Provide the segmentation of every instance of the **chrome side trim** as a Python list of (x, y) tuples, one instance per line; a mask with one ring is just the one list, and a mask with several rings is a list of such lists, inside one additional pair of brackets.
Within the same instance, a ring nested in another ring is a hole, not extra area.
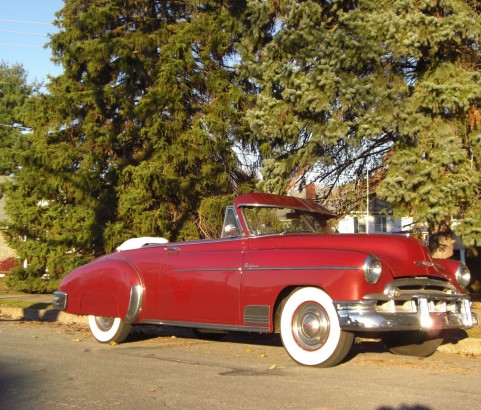
[(268, 267), (248, 266), (244, 266), (243, 270), (246, 271), (288, 271), (292, 270), (299, 271), (311, 271), (313, 270), (318, 271), (341, 270), (362, 270), (362, 267), (356, 266), (314, 266), (310, 267), (302, 266), (280, 267), (274, 267), (276, 266)]
[(174, 269), (173, 272), (226, 272), (233, 271), (237, 272), (241, 270), (241, 268), (208, 268), (204, 269), (198, 268), (190, 268), (188, 269)]
[(212, 272), (247, 271), (319, 271), (342, 270), (362, 270), (362, 267), (356, 266), (323, 266), (301, 267), (297, 266), (289, 267), (261, 267), (247, 264), (242, 268), (208, 268), (204, 269), (200, 268), (178, 269), (172, 270), (175, 272)]
[(140, 324), (161, 325), (190, 328), (210, 330), (236, 331), (251, 332), (269, 333), (270, 331), (269, 327), (247, 326), (238, 326), (219, 324), (209, 324), (193, 322), (186, 322), (168, 321), (152, 319), (145, 319), (140, 322)]
[(140, 285), (135, 285), (131, 287), (130, 301), (125, 318), (125, 322), (132, 323), (137, 318), (140, 313), (142, 305), (143, 293), (143, 287)]
[(228, 237), (222, 238), (206, 239), (194, 240), (182, 242), (175, 242), (163, 244), (150, 244), (145, 247), (160, 247), (167, 251), (167, 249), (173, 247), (178, 247), (182, 251), (182, 247), (186, 246), (202, 244), (208, 244), (223, 243), (237, 241), (245, 241), (247, 237), (241, 236), (235, 237)]

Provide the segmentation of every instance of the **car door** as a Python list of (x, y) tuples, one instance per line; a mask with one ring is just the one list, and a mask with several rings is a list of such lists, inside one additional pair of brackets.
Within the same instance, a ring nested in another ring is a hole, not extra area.
[(159, 305), (159, 318), (164, 321), (198, 324), (229, 325), (237, 326), (240, 322), (239, 303), (242, 270), (242, 262), (245, 249), (245, 238), (228, 238), (227, 239), (180, 243), (165, 246), (162, 251), (166, 253), (159, 277), (158, 289)]

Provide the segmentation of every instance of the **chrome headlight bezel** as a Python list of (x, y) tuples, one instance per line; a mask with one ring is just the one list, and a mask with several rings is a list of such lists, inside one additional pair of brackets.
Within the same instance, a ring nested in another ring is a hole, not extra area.
[(455, 277), (457, 282), (460, 287), (464, 289), (465, 288), (469, 285), (471, 278), (470, 270), (469, 269), (464, 263), (460, 263), (457, 268), (455, 273)]
[(374, 284), (378, 282), (381, 277), (382, 273), (382, 265), (380, 260), (374, 255), (369, 255), (365, 260), (362, 268), (364, 275), (366, 281), (370, 284)]

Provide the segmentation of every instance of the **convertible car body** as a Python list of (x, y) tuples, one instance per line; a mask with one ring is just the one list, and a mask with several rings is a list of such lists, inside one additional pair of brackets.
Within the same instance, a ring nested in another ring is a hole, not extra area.
[(138, 248), (122, 247), (120, 251), (104, 256), (69, 273), (62, 281), (58, 291), (54, 295), (54, 306), (73, 314), (88, 315), (92, 334), (101, 342), (121, 342), (127, 337), (133, 324), (146, 324), (190, 327), (205, 335), (233, 331), (280, 333), (284, 346), (291, 357), (301, 364), (325, 367), (337, 365), (350, 350), (355, 334), (379, 336), (393, 353), (423, 356), (431, 355), (443, 340), (444, 332), (454, 329), (467, 329), (480, 323), (472, 312), (469, 296), (461, 293), (471, 277), (466, 266), (457, 261), (433, 259), (425, 246), (415, 239), (397, 235), (360, 235), (332, 234), (327, 222), (334, 214), (314, 202), (299, 198), (257, 193), (240, 195), (226, 210), (222, 236), (218, 239), (171, 243), (160, 240), (141, 241)]

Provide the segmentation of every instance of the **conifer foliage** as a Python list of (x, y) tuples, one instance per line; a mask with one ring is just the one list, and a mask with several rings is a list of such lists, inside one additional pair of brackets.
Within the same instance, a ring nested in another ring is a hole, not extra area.
[(6, 63), (0, 60), (0, 175), (9, 175), (14, 171), (15, 167), (14, 153), (23, 149), (23, 144), (24, 140), (22, 135), (23, 125), (21, 115), (22, 109), (28, 99), (35, 89), (35, 85), (28, 84), (26, 72), (22, 66), (17, 64), (10, 66)]
[(53, 281), (92, 257), (114, 250), (123, 240), (136, 236), (162, 236), (174, 240), (218, 236), (219, 217), (230, 195), (251, 188), (254, 173), (247, 176), (237, 154), (248, 154), (253, 170), (259, 164), (263, 175), (261, 190), (282, 193), (313, 181), (324, 187), (326, 199), (336, 190), (347, 210), (366, 193), (366, 175), (371, 189), (390, 202), (398, 216), (414, 216), (415, 222), (426, 223), (436, 252), (450, 247), (452, 224), (467, 244), (481, 245), (481, 53), (480, 3), (472, 0), (118, 0), (66, 0), (55, 21), (60, 30), (50, 40), (54, 60), (64, 68), (63, 74), (49, 81), (47, 91), (26, 99), (33, 90), (25, 87), (11, 98), (24, 107), (22, 116), (10, 110), (6, 121), (27, 126), (31, 132), (1, 133), (0, 172), (15, 174), (14, 182), (3, 187), (11, 220), (9, 236), (21, 259), (28, 261), (28, 269), (18, 269), (14, 278), (28, 290), (42, 290), (46, 273)]
[(258, 147), (263, 164), (264, 186), (271, 191), (283, 192), (296, 184), (317, 181), (324, 186), (344, 186), (364, 196), (366, 191), (365, 181), (367, 170), (371, 176), (371, 186), (394, 206), (398, 216), (413, 216), (416, 222), (426, 222), (433, 241), (433, 250), (439, 250), (451, 236), (452, 221), (462, 221), (456, 229), (471, 244), (481, 244), (480, 165), (480, 149), (479, 112), (481, 91), (480, 60), (481, 20), (478, 15), (480, 3), (467, 0), (320, 0), (316, 1), (270, 0), (249, 2), (250, 8), (246, 23), (247, 34), (243, 43), (243, 68), (259, 91), (256, 107), (247, 113), (251, 126), (259, 138)]
[(33, 132), (28, 137), (30, 148), (17, 158), (16, 183), (10, 186), (8, 208), (14, 220), (10, 232), (21, 257), (28, 261), (28, 269), (17, 274), (20, 280), (35, 281), (46, 272), (52, 280), (61, 277), (74, 267), (97, 255), (111, 251), (126, 239), (136, 236), (162, 236), (171, 240), (199, 238), (206, 232), (198, 230), (199, 208), (204, 198), (221, 198), (242, 188), (246, 179), (232, 150), (232, 141), (243, 120), (236, 117), (234, 107), (242, 104), (243, 96), (236, 88), (233, 69), (228, 62), (233, 53), (233, 40), (238, 30), (236, 2), (210, 0), (202, 1), (128, 0), (66, 0), (64, 7), (57, 15), (58, 34), (52, 36), (50, 45), (54, 60), (64, 68), (64, 74), (50, 80), (48, 92), (31, 101), (26, 117)]

